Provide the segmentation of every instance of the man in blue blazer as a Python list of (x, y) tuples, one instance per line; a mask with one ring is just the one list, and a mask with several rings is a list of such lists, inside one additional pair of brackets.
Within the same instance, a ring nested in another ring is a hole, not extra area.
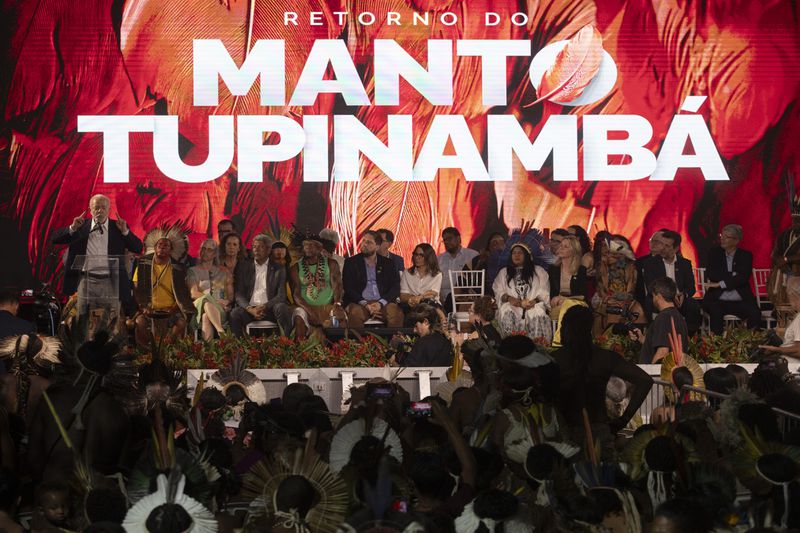
[[(67, 254), (62, 292), (68, 296), (77, 292), (83, 273), (72, 268), (76, 257), (82, 255), (105, 256), (123, 256), (127, 250), (139, 255), (143, 248), (142, 241), (131, 232), (126, 222), (117, 215), (117, 220), (109, 219), (110, 199), (103, 195), (95, 195), (89, 201), (89, 211), (92, 218), (87, 220), (85, 211), (75, 218), (69, 227), (56, 230), (51, 237), (53, 244), (65, 244), (70, 245)], [(130, 316), (135, 310), (129, 277), (123, 259), (119, 265), (119, 297), (125, 311)]]

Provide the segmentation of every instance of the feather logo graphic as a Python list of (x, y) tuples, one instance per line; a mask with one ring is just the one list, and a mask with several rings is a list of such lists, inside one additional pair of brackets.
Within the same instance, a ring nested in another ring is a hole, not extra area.
[(606, 95), (613, 87), (617, 77), (617, 70), (614, 60), (602, 47), (602, 36), (592, 25), (586, 25), (570, 39), (552, 43), (541, 50), (533, 59), (529, 73), (530, 81), (537, 89), (538, 99), (527, 106), (531, 106), (546, 100), (566, 106), (584, 105), (597, 101)]

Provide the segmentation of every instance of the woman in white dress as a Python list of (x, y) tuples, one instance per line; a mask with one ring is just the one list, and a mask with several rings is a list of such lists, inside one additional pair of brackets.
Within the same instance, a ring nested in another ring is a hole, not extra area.
[(532, 254), (527, 244), (520, 242), (512, 246), (508, 265), (499, 272), (493, 284), (494, 297), (499, 304), (500, 327), (505, 335), (523, 331), (532, 337), (543, 337), (549, 340), (552, 335), (552, 325), (548, 314), (550, 297), (549, 276), (543, 268), (534, 264)]

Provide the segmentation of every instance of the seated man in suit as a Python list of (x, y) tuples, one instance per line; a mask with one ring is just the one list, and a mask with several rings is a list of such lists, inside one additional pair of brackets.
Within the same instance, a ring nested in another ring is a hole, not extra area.
[(747, 326), (752, 329), (758, 328), (761, 320), (761, 314), (750, 286), (753, 257), (751, 252), (738, 248), (742, 235), (742, 226), (734, 224), (724, 226), (720, 235), (721, 246), (710, 249), (706, 271), (706, 276), (709, 282), (703, 300), (703, 309), (710, 315), (710, 328), (713, 333), (722, 334), (725, 315), (730, 314), (746, 320)]
[(402, 327), (404, 314), (396, 302), (400, 294), (400, 279), (398, 271), (392, 260), (376, 253), (382, 240), (376, 231), (366, 231), (361, 240), (361, 253), (346, 259), (343, 273), (344, 299), (350, 327), (362, 327), (365, 321), (372, 317), (382, 320), (388, 327)]
[(289, 280), (293, 299), (296, 306), (293, 315), (295, 336), (299, 338), (306, 337), (311, 329), (315, 329), (317, 335), (321, 334), (321, 328), (333, 326), (331, 316), (335, 314), (337, 320), (343, 321), (345, 317), (341, 304), (343, 293), (341, 272), (337, 260), (323, 253), (323, 238), (308, 232), (300, 237), (303, 256), (298, 262), (292, 265), (289, 271)]
[[(658, 254), (652, 253), (648, 256), (640, 259), (643, 278), (645, 288), (649, 288), (656, 279), (667, 277), (673, 280), (676, 284), (678, 292), (674, 303), (686, 322), (690, 336), (699, 330), (701, 323), (701, 313), (700, 306), (693, 298), (696, 291), (695, 280), (692, 263), (678, 254), (681, 243), (681, 237), (679, 233), (669, 230), (661, 230), (652, 238), (657, 238), (657, 245)], [(653, 295), (645, 290), (644, 309), (648, 320), (652, 320), (652, 314), (656, 311), (653, 302)]]
[(286, 270), (283, 265), (269, 259), (273, 242), (267, 235), (259, 234), (254, 237), (252, 245), (253, 259), (245, 259), (237, 263), (234, 274), (234, 288), (236, 307), (232, 310), (230, 318), (232, 332), (237, 336), (243, 336), (246, 326), (251, 322), (261, 320), (269, 320), (277, 323), (286, 337), (292, 330), (291, 313), (286, 296)]
[(140, 310), (134, 321), (136, 341), (141, 345), (147, 345), (151, 339), (151, 320), (165, 320), (168, 332), (165, 338), (168, 342), (185, 333), (189, 318), (195, 311), (186, 280), (186, 269), (177, 261), (182, 253), (183, 237), (182, 233), (176, 226), (165, 231), (161, 228), (149, 232), (145, 240), (148, 244), (147, 249), (153, 246), (154, 250), (141, 258), (133, 275), (136, 301)]
[[(69, 227), (56, 230), (50, 238), (54, 244), (69, 244), (66, 258), (63, 289), (64, 294), (70, 296), (78, 292), (79, 282), (84, 282), (86, 278), (81, 278), (81, 272), (72, 268), (77, 256), (87, 255), (96, 256), (124, 256), (127, 250), (139, 255), (143, 248), (142, 241), (131, 232), (126, 222), (117, 215), (117, 220), (108, 218), (110, 207), (110, 199), (103, 195), (94, 195), (89, 202), (89, 210), (92, 217), (88, 222), (84, 217), (85, 211), (75, 218)], [(130, 316), (136, 311), (132, 295), (130, 280), (124, 262), (120, 260), (118, 280), (119, 298), (126, 313)], [(94, 285), (103, 285), (96, 282), (103, 277), (110, 279), (108, 271), (96, 273)]]

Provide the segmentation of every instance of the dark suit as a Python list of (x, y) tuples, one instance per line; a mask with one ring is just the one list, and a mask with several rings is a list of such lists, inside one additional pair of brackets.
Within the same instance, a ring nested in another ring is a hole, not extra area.
[[(365, 299), (362, 294), (367, 286), (367, 270), (364, 255), (360, 253), (345, 260), (342, 274), (344, 293), (343, 302), (347, 307), (348, 319), (352, 327), (360, 327), (369, 316), (368, 310), (361, 304)], [(400, 294), (400, 277), (396, 265), (392, 259), (376, 254), (376, 283), (387, 325), (391, 327), (401, 327), (403, 320), (403, 314), (396, 302)]]
[(20, 318), (5, 310), (0, 310), (0, 339), (4, 339), (13, 336), (18, 336), (24, 334), (36, 334), (36, 326), (31, 322)]
[[(720, 246), (710, 249), (706, 270), (706, 279), (711, 282), (724, 282), (725, 288), (709, 288), (706, 292), (703, 299), (703, 307), (710, 316), (710, 325), (711, 331), (718, 334), (722, 333), (724, 323), (723, 316), (727, 314), (735, 315), (747, 321), (748, 327), (752, 329), (758, 328), (762, 317), (755, 298), (750, 286), (750, 279), (752, 275), (752, 265), (753, 257), (751, 252), (736, 248), (733, 257), (732, 271), (729, 271), (725, 251)], [(742, 301), (727, 301), (719, 299), (725, 290), (735, 290), (739, 295)]]
[[(701, 322), (701, 310), (698, 302), (693, 297), (696, 292), (695, 278), (692, 263), (684, 257), (677, 255), (675, 259), (675, 281), (679, 292), (685, 296), (682, 304), (678, 309), (685, 320), (690, 336), (700, 329)], [(649, 288), (651, 283), (657, 279), (667, 277), (665, 264), (662, 256), (651, 256), (640, 258), (642, 278), (644, 283), (644, 296), (643, 307), (648, 320), (651, 320), (654, 309), (652, 298)]]
[[(79, 282), (82, 275), (80, 271), (72, 269), (76, 256), (86, 255), (88, 240), (92, 225), (90, 218), (75, 232), (71, 234), (69, 227), (56, 230), (51, 236), (51, 242), (55, 244), (69, 244), (66, 260), (62, 292), (67, 295), (72, 295), (77, 291)], [(108, 246), (107, 255), (112, 256), (123, 256), (127, 250), (139, 255), (143, 248), (142, 242), (130, 229), (127, 235), (123, 235), (117, 226), (115, 220), (108, 219)], [(134, 309), (131, 284), (124, 261), (120, 259), (119, 270), (119, 297), (127, 313), (131, 314)]]
[[(256, 320), (247, 310), (254, 292), (256, 275), (255, 266), (255, 261), (251, 259), (245, 259), (237, 263), (234, 274), (234, 288), (236, 305), (231, 312), (230, 320), (233, 333), (238, 336), (243, 336), (247, 324)], [(267, 280), (266, 287), (268, 300), (266, 304), (266, 312), (265, 319), (276, 322), (283, 329), (283, 334), (288, 336), (292, 328), (291, 312), (287, 303), (286, 292), (286, 267), (269, 262), (267, 272)]]

